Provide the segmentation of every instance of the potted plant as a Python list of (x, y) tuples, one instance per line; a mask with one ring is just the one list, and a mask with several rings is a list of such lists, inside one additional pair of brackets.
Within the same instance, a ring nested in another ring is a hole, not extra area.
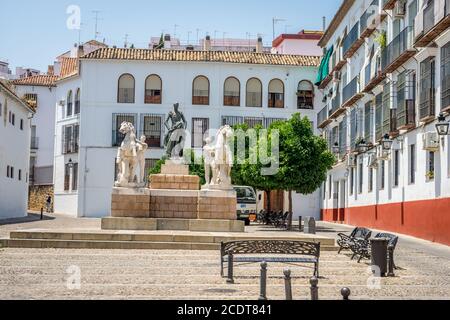
[(386, 31), (382, 30), (381, 32), (380, 30), (374, 40), (377, 44), (378, 43), (381, 49), (385, 49), (387, 45), (387, 38)]
[(435, 175), (434, 171), (430, 171), (426, 173), (426, 178), (429, 180), (434, 180), (435, 176)]

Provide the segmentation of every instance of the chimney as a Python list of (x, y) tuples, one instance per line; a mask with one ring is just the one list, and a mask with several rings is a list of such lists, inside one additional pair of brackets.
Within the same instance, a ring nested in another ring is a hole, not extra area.
[(80, 46), (78, 46), (77, 54), (77, 58), (79, 58), (83, 56), (84, 56), (84, 48), (81, 44)]
[(211, 39), (210, 35), (208, 35), (205, 37), (204, 44), (204, 51), (211, 51)]
[(52, 76), (54, 75), (54, 67), (53, 65), (49, 65), (48, 68), (47, 75)]
[(257, 53), (262, 53), (263, 51), (263, 44), (262, 37), (258, 37), (257, 41), (256, 52)]
[(170, 34), (165, 34), (164, 39), (164, 48), (167, 49), (171, 49), (171, 38)]

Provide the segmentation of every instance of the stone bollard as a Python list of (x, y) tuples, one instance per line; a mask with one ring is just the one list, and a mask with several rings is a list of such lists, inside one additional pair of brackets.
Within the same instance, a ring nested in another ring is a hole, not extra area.
[(42, 208), (41, 207), (40, 216), (40, 220), (43, 220), (43, 213), (44, 209)]
[(300, 216), (299, 219), (299, 230), (301, 233), (303, 229), (302, 226), (302, 216)]
[(351, 292), (349, 288), (345, 287), (346, 288), (341, 289), (341, 294), (343, 298), (343, 300), (347, 301), (347, 299), (348, 301), (351, 294)]
[(316, 234), (316, 223), (314, 218), (312, 217), (306, 217), (304, 221), (304, 233), (307, 234)]
[(289, 300), (293, 300), (292, 294), (291, 277), (291, 270), (287, 269), (285, 269), (284, 272), (285, 288), (286, 296), (286, 300), (291, 301)]
[(259, 299), (260, 301), (264, 301), (267, 300), (267, 295), (266, 291), (267, 287), (267, 264), (266, 262), (262, 262), (261, 264), (260, 279), (260, 295)]
[(318, 300), (319, 300), (318, 285), (318, 278), (316, 277), (312, 277), (310, 280), (311, 289), (310, 287), (311, 293), (311, 300), (315, 301)]

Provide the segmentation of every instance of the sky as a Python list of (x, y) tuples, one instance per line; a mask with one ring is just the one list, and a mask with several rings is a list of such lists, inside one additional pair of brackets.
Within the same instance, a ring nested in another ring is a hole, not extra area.
[[(34, 68), (45, 71), (58, 55), (70, 49), (80, 39), (84, 42), (95, 38), (95, 11), (100, 11), (98, 23), (98, 40), (105, 40), (108, 45), (124, 46), (126, 36), (129, 43), (139, 48), (147, 48), (152, 36), (159, 37), (162, 32), (174, 34), (184, 42), (196, 43), (198, 30), (200, 40), (208, 33), (213, 38), (248, 38), (249, 33), (255, 40), (258, 34), (262, 36), (265, 44), (270, 45), (273, 35), (272, 21), (274, 17), (286, 20), (276, 23), (276, 35), (283, 33), (295, 33), (303, 29), (310, 30), (322, 30), (322, 16), (330, 22), (343, 0), (274, 0), (270, 1), (252, 0), (169, 0), (128, 0), (124, 1), (108, 0), (38, 0), (23, 0), (3, 1), (0, 7), (2, 14), (0, 21), (0, 60), (9, 62), (12, 70), (19, 66)], [(81, 22), (81, 30), (76, 29), (78, 20)], [(80, 19), (76, 20), (79, 7)]]

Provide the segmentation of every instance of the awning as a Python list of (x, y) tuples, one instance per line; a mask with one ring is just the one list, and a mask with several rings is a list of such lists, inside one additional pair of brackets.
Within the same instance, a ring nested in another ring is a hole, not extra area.
[(322, 59), (319, 68), (317, 78), (315, 84), (315, 85), (319, 86), (324, 79), (328, 76), (329, 72), (329, 63), (334, 47), (332, 46), (328, 49), (326, 53)]

